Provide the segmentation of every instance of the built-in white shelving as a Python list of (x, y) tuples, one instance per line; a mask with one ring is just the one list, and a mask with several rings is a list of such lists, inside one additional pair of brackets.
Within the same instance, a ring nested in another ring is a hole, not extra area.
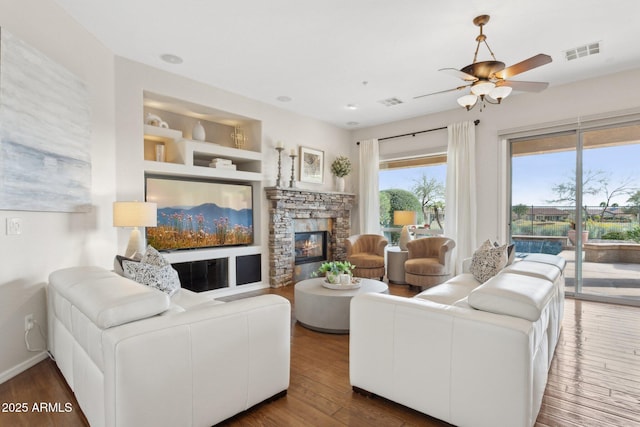
[[(155, 159), (155, 147), (145, 147), (145, 171), (148, 173), (195, 177), (214, 178), (239, 181), (262, 181), (262, 153), (254, 151), (234, 148), (208, 142), (196, 141), (182, 138), (182, 132), (176, 130), (147, 125), (144, 126), (146, 143), (163, 144), (165, 148), (166, 162), (159, 162), (151, 159)], [(209, 167), (209, 163), (216, 158), (229, 159), (236, 166), (235, 170), (230, 169)]]
[[(246, 246), (207, 248), (170, 252), (165, 255), (172, 263), (189, 262), (224, 258), (228, 260), (228, 287), (207, 292), (219, 295), (250, 290), (268, 286), (263, 267), (261, 282), (245, 284), (239, 288), (236, 284), (236, 264), (238, 257), (243, 257), (260, 254), (263, 266), (266, 259), (261, 242), (261, 198), (263, 182), (262, 168), (263, 156), (261, 149), (261, 121), (175, 99), (160, 95), (145, 93), (145, 111), (158, 115), (171, 127), (177, 127), (183, 130), (144, 124), (144, 157), (143, 165), (145, 175), (156, 175), (206, 179), (214, 181), (232, 181), (251, 184), (254, 189), (254, 244)], [(232, 133), (236, 127), (242, 127), (250, 142), (241, 148), (235, 148)], [(198, 141), (190, 139), (192, 126), (199, 121), (206, 130), (207, 141)], [(237, 169), (209, 167), (214, 159), (229, 159)], [(156, 147), (163, 144), (165, 157), (164, 161), (156, 161)]]

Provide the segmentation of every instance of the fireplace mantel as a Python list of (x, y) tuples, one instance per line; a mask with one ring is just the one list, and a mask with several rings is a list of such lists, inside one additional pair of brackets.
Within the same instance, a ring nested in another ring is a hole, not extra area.
[(350, 236), (351, 211), (357, 197), (352, 193), (310, 190), (306, 189), (275, 187), (269, 187), (265, 189), (269, 207), (269, 261), (270, 269), (269, 278), (271, 287), (281, 287), (293, 284), (295, 264), (294, 235), (294, 220), (299, 219), (332, 219), (328, 242), (333, 259), (338, 260), (344, 260), (346, 256), (344, 240)]

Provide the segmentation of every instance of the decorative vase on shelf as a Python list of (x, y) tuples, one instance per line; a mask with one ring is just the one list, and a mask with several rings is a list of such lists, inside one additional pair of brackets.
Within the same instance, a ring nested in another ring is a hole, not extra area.
[(336, 179), (337, 191), (342, 192), (344, 192), (345, 188), (345, 178), (343, 177), (336, 177)]
[(198, 121), (194, 126), (192, 132), (192, 138), (195, 140), (200, 141), (204, 141), (205, 139), (205, 130), (202, 124)]

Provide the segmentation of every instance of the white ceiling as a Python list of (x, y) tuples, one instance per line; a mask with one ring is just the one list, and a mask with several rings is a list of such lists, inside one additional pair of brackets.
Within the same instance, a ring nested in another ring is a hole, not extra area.
[[(117, 55), (181, 75), (251, 98), (346, 128), (364, 127), (455, 108), (460, 91), (413, 100), (415, 96), (456, 87), (462, 81), (437, 70), (446, 67), (460, 68), (472, 62), (479, 28), (471, 22), (476, 15), (489, 14), (492, 18), (484, 29), (488, 43), (497, 58), (508, 66), (542, 52), (553, 57), (552, 63), (519, 75), (512, 80), (547, 81), (552, 86), (640, 67), (640, 26), (635, 22), (640, 16), (640, 0), (491, 0), (443, 1), (421, 0), (182, 0), (56, 0), (63, 8)], [(564, 51), (593, 42), (601, 42), (601, 53), (569, 62), (564, 59)], [(178, 55), (185, 61), (179, 65), (164, 63), (159, 56), (166, 53)], [(393, 97), (403, 100), (403, 104), (387, 107), (378, 102)], [(490, 60), (488, 52), (482, 46), (477, 60)], [(291, 102), (278, 101), (279, 96), (291, 97)], [(347, 109), (348, 104), (358, 105), (356, 110)]]

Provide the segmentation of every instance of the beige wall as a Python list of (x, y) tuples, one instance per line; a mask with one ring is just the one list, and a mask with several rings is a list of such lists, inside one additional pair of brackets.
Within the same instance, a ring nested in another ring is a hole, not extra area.
[[(142, 89), (179, 98), (262, 121), (264, 164), (265, 186), (275, 185), (276, 167), (275, 141), (282, 140), (289, 149), (303, 145), (325, 151), (325, 181), (323, 185), (306, 184), (299, 187), (330, 190), (335, 187), (328, 166), (337, 155), (348, 154), (349, 132), (324, 123), (208, 86), (116, 57), (88, 33), (51, 0), (0, 0), (0, 26), (24, 40), (73, 72), (86, 82), (89, 90), (92, 115), (92, 188), (93, 210), (88, 214), (0, 211), (0, 372), (0, 383), (24, 370), (43, 357), (44, 353), (31, 353), (26, 350), (23, 337), (25, 315), (31, 312), (46, 331), (45, 284), (49, 273), (57, 269), (78, 265), (97, 265), (110, 268), (115, 254), (124, 251), (128, 235), (126, 231), (117, 232), (112, 226), (112, 201), (143, 198), (142, 149)], [(6, 218), (22, 217), (24, 233), (20, 236), (7, 236), (4, 231)], [(267, 219), (263, 214), (260, 240), (266, 243)], [(285, 156), (282, 173), (287, 177), (290, 170), (290, 160)], [(36, 330), (31, 333), (33, 346), (41, 346)], [(258, 194), (260, 204), (266, 204), (264, 194)]]
[[(24, 316), (31, 312), (46, 332), (46, 318), (44, 285), (50, 272), (56, 269), (76, 265), (95, 264), (109, 266), (115, 245), (116, 235), (111, 223), (110, 203), (115, 193), (114, 166), (115, 162), (114, 125), (113, 55), (53, 3), (45, 0), (4, 1), (0, 1), (0, 27), (22, 39), (71, 71), (85, 82), (90, 94), (92, 129), (91, 140), (91, 156), (101, 161), (92, 164), (92, 211), (87, 214), (0, 211), (0, 344), (0, 382), (19, 371), (39, 354), (27, 352), (24, 342)], [(17, 217), (23, 219), (23, 235), (7, 236), (5, 232), (6, 218)], [(43, 346), (36, 329), (30, 333), (32, 346)]]

